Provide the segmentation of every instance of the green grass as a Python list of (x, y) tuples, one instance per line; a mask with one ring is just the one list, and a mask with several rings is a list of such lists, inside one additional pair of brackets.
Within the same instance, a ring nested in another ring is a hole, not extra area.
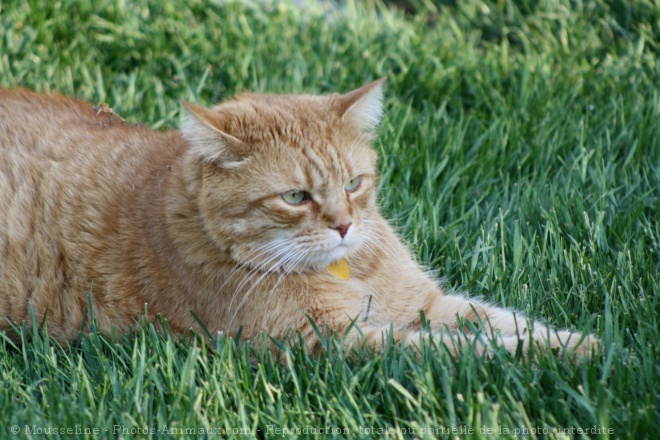
[[(59, 91), (108, 104), (123, 117), (155, 127), (177, 127), (181, 117), (180, 98), (208, 104), (239, 91), (302, 92), (346, 91), (380, 77), (387, 77), (387, 115), (376, 147), (381, 151), (381, 203), (423, 264), (435, 271), (448, 287), (519, 309), (554, 326), (596, 332), (604, 343), (599, 357), (578, 366), (557, 356), (536, 353), (533, 362), (520, 361), (498, 349), (490, 362), (467, 351), (453, 360), (442, 348), (425, 346), (419, 360), (411, 350), (391, 344), (383, 354), (348, 355), (334, 339), (327, 340), (327, 351), (314, 358), (301, 350), (290, 350), (282, 364), (230, 338), (202, 344), (174, 342), (147, 325), (118, 340), (88, 334), (72, 347), (60, 348), (31, 324), (18, 331), (31, 341), (15, 345), (0, 334), (0, 438), (11, 436), (11, 426), (19, 427), (17, 438), (69, 438), (65, 430), (99, 429), (99, 434), (75, 438), (113, 437), (117, 426), (119, 437), (188, 438), (178, 430), (210, 429), (209, 438), (220, 438), (220, 429), (236, 437), (273, 437), (282, 429), (300, 429), (299, 438), (313, 437), (327, 427), (338, 437), (375, 438), (379, 429), (391, 429), (389, 437), (448, 438), (581, 438), (578, 428), (611, 429), (612, 435), (587, 435), (598, 438), (654, 438), (660, 428), (660, 281), (660, 64), (660, 5), (654, 0), (622, 1), (517, 0), (411, 1), (417, 12), (409, 14), (377, 4), (349, 3), (339, 9), (311, 2), (302, 9), (290, 3), (158, 0), (92, 1), (10, 0), (0, 5), (0, 85)], [(57, 431), (57, 435), (29, 434), (25, 427)], [(175, 428), (176, 432), (150, 435), (138, 430)]]

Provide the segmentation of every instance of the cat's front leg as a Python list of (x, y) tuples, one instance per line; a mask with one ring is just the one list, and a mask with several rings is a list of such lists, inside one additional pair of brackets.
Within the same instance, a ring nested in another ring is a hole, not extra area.
[[(549, 328), (538, 322), (531, 322), (523, 314), (456, 295), (445, 295), (440, 289), (436, 288), (427, 295), (417, 293), (400, 301), (393, 301), (385, 311), (376, 299), (374, 304), (361, 308), (339, 307), (332, 309), (325, 309), (320, 313), (308, 315), (317, 323), (324, 323), (349, 345), (364, 343), (377, 350), (383, 349), (391, 341), (417, 347), (422, 340), (443, 344), (454, 354), (460, 351), (460, 347), (468, 343), (473, 344), (478, 354), (492, 349), (492, 339), (496, 338), (498, 343), (514, 354), (519, 350), (526, 356), (532, 343), (542, 349), (556, 349), (587, 357), (598, 348), (598, 339), (592, 335), (584, 335), (563, 330), (559, 331)], [(319, 347), (319, 339), (309, 324), (301, 329), (311, 347)], [(423, 313), (426, 323), (420, 322)], [(477, 333), (472, 332), (476, 328), (481, 330)], [(371, 314), (368, 309), (376, 309)]]
[(509, 351), (514, 353), (520, 348), (525, 355), (529, 351), (530, 342), (543, 349), (556, 349), (572, 352), (583, 357), (588, 357), (598, 348), (598, 339), (592, 335), (584, 335), (564, 330), (556, 330), (548, 327), (538, 322), (532, 322), (523, 314), (506, 309), (497, 307), (475, 300), (455, 295), (436, 294), (428, 301), (428, 305), (423, 311), (426, 318), (432, 328), (443, 328), (456, 334), (462, 322), (464, 332), (470, 333), (470, 328), (480, 328), (482, 337), (491, 338), (495, 337)]

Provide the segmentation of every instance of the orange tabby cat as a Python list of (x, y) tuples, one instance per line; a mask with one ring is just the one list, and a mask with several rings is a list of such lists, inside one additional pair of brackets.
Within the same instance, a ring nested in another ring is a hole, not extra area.
[[(39, 320), (45, 318), (50, 334), (63, 342), (73, 339), (79, 332), (91, 292), (95, 316), (102, 331), (126, 330), (147, 307), (151, 316), (161, 313), (178, 333), (196, 325), (192, 310), (211, 332), (221, 331), (253, 338), (264, 329), (278, 339), (298, 330), (312, 349), (318, 344), (308, 317), (342, 333), (355, 319), (361, 329), (351, 328), (349, 340), (361, 333), (377, 349), (392, 326), (394, 339), (414, 344), (420, 340), (420, 311), (435, 329), (458, 330), (460, 318), (487, 323), (498, 332), (507, 350), (528, 349), (530, 337), (525, 316), (462, 297), (447, 295), (422, 270), (379, 211), (376, 202), (377, 156), (369, 143), (382, 115), (382, 80), (343, 95), (317, 96), (285, 96), (245, 93), (210, 110), (186, 102), (187, 115), (182, 131), (160, 132), (128, 124), (108, 110), (57, 95), (47, 96), (21, 90), (0, 93), (0, 331), (28, 319), (30, 304)], [(587, 353), (597, 345), (597, 338), (563, 331), (556, 332), (536, 323), (532, 336), (537, 342)]]

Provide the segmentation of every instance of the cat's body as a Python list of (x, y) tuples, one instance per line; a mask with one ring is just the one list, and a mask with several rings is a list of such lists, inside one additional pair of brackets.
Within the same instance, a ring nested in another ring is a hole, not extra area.
[[(369, 147), (370, 134), (382, 115), (380, 81), (345, 95), (309, 96), (241, 95), (210, 111), (187, 103), (188, 117), (182, 132), (161, 132), (127, 124), (112, 113), (75, 100), (20, 91), (0, 91), (0, 331), (28, 319), (31, 304), (38, 319), (45, 317), (49, 333), (64, 342), (77, 336), (92, 293), (95, 318), (103, 331), (128, 329), (147, 308), (150, 317), (161, 313), (177, 333), (196, 325), (192, 310), (210, 331), (254, 337), (263, 330), (279, 338), (298, 330), (312, 348), (317, 341), (308, 318), (342, 332), (355, 319), (367, 341), (377, 347), (392, 324), (395, 339), (419, 342), (420, 311), (434, 328), (458, 329), (457, 315), (475, 321), (473, 310), (501, 334), (508, 349), (515, 351), (521, 336), (525, 351), (529, 342), (525, 317), (471, 300), (444, 294), (416, 263), (376, 207), (376, 153)], [(537, 324), (533, 330), (536, 339), (574, 348), (581, 336), (564, 331), (556, 334)], [(328, 264), (345, 258), (351, 273), (346, 281), (328, 271)], [(589, 335), (580, 349), (588, 349), (598, 342)]]

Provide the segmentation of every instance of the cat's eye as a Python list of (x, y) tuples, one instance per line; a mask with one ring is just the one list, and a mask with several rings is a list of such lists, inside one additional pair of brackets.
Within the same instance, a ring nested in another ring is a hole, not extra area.
[(292, 190), (280, 194), (285, 202), (291, 205), (299, 205), (305, 201), (310, 199), (309, 193), (299, 190)]
[(351, 192), (355, 191), (359, 187), (361, 180), (361, 176), (357, 176), (347, 182), (345, 186), (345, 191), (347, 192)]

